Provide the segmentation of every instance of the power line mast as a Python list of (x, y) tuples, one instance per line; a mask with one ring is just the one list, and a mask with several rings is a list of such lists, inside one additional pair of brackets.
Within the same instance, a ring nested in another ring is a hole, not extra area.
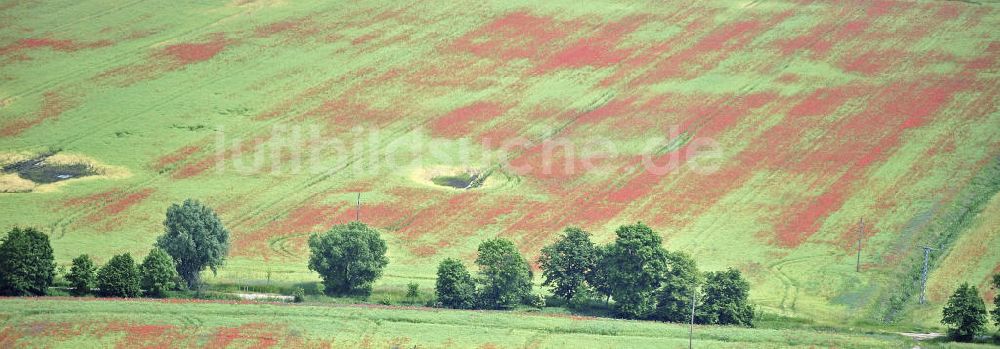
[(927, 282), (929, 263), (929, 256), (930, 252), (937, 249), (926, 246), (921, 246), (924, 251), (924, 260), (921, 281), (922, 279), (921, 292), (919, 302), (921, 304), (925, 304), (926, 281)]
[(858, 229), (857, 255), (856, 272), (860, 272), (860, 265), (862, 246), (862, 242), (864, 235), (864, 222), (863, 217), (859, 220)]

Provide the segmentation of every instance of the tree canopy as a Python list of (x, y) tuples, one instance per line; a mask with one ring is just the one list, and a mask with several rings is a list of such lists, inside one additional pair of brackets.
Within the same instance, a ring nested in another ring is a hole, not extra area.
[(703, 293), (702, 303), (699, 307), (698, 314), (699, 322), (706, 324), (737, 325), (752, 327), (754, 316), (753, 308), (749, 303), (749, 282), (743, 278), (738, 270), (731, 268), (727, 270), (707, 273)]
[(475, 284), (471, 275), (462, 262), (451, 258), (447, 258), (440, 263), (437, 270), (437, 278), (435, 288), (437, 300), (442, 305), (446, 307), (458, 309), (472, 309), (475, 305)]
[(983, 332), (987, 323), (986, 310), (985, 304), (977, 291), (975, 286), (971, 286), (967, 283), (962, 283), (950, 297), (946, 305), (943, 309), (942, 323), (949, 326), (948, 330), (949, 336), (958, 341), (969, 341), (974, 340), (975, 336)]
[(96, 279), (96, 267), (94, 263), (87, 254), (83, 254), (73, 259), (71, 268), (66, 278), (70, 283), (73, 288), (72, 293), (75, 295), (83, 295), (88, 293), (94, 287)]
[(177, 276), (173, 258), (160, 248), (153, 248), (145, 258), (140, 267), (142, 278), (142, 286), (146, 291), (147, 294), (153, 297), (165, 297), (167, 291), (176, 287)]
[(668, 252), (667, 258), (669, 262), (669, 268), (664, 276), (663, 285), (659, 292), (657, 308), (654, 317), (662, 321), (675, 322), (688, 322), (690, 318), (692, 296), (697, 303), (697, 290), (702, 281), (702, 274), (698, 271), (695, 261), (688, 255), (682, 252)]
[(141, 280), (139, 270), (130, 254), (124, 253), (114, 257), (98, 271), (97, 278), (98, 294), (105, 297), (117, 297), (133, 298), (141, 296), (141, 288), (140, 284)]
[(479, 267), (479, 294), (478, 301), (482, 307), (492, 309), (508, 309), (530, 300), (532, 285), (532, 272), (527, 262), (510, 240), (497, 238), (484, 241), (479, 245), (476, 263)]
[(586, 277), (596, 265), (598, 254), (597, 249), (590, 239), (590, 234), (578, 228), (571, 227), (566, 229), (560, 239), (550, 245), (543, 248), (539, 260), (539, 265), (542, 270), (544, 279), (543, 285), (552, 287), (552, 291), (554, 295), (569, 301), (581, 293), (585, 292), (588, 287)]
[(164, 223), (165, 231), (157, 240), (155, 246), (160, 248), (173, 257), (178, 274), (185, 279), (189, 287), (196, 288), (199, 282), (199, 273), (208, 267), (214, 272), (223, 264), (229, 248), (229, 233), (223, 225), (214, 211), (196, 200), (188, 199), (181, 204), (173, 204), (168, 209)]
[(55, 276), (55, 266), (53, 252), (47, 235), (33, 228), (24, 228), (14, 227), (0, 242), (0, 295), (10, 296), (45, 295)]
[(324, 281), (325, 292), (330, 295), (355, 295), (366, 296), (370, 295), (373, 283), (382, 275), (383, 270), (389, 261), (386, 256), (387, 246), (377, 231), (360, 222), (352, 222), (347, 224), (334, 226), (328, 232), (321, 234), (313, 234), (309, 239), (310, 252), (309, 269), (318, 272)]
[(617, 310), (621, 316), (629, 318), (647, 318), (655, 310), (657, 302), (656, 292), (660, 287), (669, 265), (667, 251), (662, 247), (660, 236), (649, 227), (640, 222), (634, 225), (625, 225), (618, 228), (616, 232), (617, 237), (615, 242), (609, 246), (603, 267), (609, 268), (607, 277), (612, 297), (615, 301)]

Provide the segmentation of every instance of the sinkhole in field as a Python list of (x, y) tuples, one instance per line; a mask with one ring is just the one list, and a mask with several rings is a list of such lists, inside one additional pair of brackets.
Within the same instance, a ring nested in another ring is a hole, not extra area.
[(58, 163), (47, 160), (56, 153), (48, 152), (33, 157), (4, 166), (1, 170), (5, 173), (13, 173), (24, 179), (40, 184), (52, 183), (70, 179), (94, 175), (98, 174), (90, 164), (82, 163)]
[(449, 187), (459, 189), (474, 189), (482, 186), (488, 175), (478, 170), (467, 170), (459, 173), (447, 175), (440, 175), (429, 178), (434, 185)]

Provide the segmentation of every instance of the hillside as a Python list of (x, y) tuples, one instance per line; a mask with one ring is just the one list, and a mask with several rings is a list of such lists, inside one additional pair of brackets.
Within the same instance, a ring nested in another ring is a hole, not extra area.
[[(997, 222), (1000, 176), (1000, 8), (989, 3), (889, 1), (670, 1), (653, 6), (643, 2), (391, 2), (298, 3), (262, 0), (224, 3), (57, 1), (0, 4), (0, 156), (4, 169), (0, 198), (0, 229), (32, 224), (51, 234), (57, 260), (63, 265), (82, 252), (104, 261), (121, 251), (143, 256), (161, 229), (166, 207), (189, 196), (217, 208), (234, 241), (226, 266), (207, 282), (222, 283), (267, 280), (292, 283), (319, 280), (306, 267), (308, 235), (356, 218), (382, 229), (391, 249), (387, 275), (377, 287), (398, 288), (413, 280), (430, 290), (436, 264), (446, 256), (472, 260), (478, 242), (496, 236), (511, 238), (532, 258), (567, 225), (581, 226), (606, 243), (616, 226), (641, 220), (662, 233), (667, 249), (689, 252), (706, 271), (735, 266), (751, 278), (753, 301), (767, 311), (829, 322), (900, 320), (922, 326), (937, 326), (939, 310), (951, 289), (963, 280), (985, 287), (988, 275), (1000, 271), (1000, 254), (986, 249), (1000, 239)], [(928, 306), (916, 306), (914, 276), (923, 244), (936, 245)], [(52, 168), (33, 172), (34, 183), (16, 174), (32, 157)], [(860, 272), (855, 271), (859, 219), (865, 220)]]

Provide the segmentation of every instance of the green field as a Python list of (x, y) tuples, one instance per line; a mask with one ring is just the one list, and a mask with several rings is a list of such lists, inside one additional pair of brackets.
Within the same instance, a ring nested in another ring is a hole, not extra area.
[[(184, 303), (137, 301), (50, 299), (1, 299), (0, 304), (0, 347), (160, 347), (267, 347), (271, 346), (321, 348), (397, 348), (556, 348), (579, 347), (622, 348), (679, 348), (688, 346), (688, 328), (680, 325), (635, 321), (552, 315), (480, 311), (465, 311), (373, 306), (316, 306), (214, 303), (210, 302)], [(773, 330), (696, 326), (693, 339), (698, 348), (804, 348), (827, 347), (850, 348), (910, 348), (913, 343), (904, 337), (895, 335), (801, 330)], [(89, 321), (79, 322), (85, 316)]]
[[(565, 227), (575, 225), (591, 231), (600, 244), (611, 240), (616, 226), (642, 221), (661, 233), (667, 249), (688, 252), (704, 271), (737, 267), (751, 281), (751, 300), (765, 312), (839, 326), (880, 324), (939, 331), (940, 310), (952, 289), (966, 280), (986, 292), (988, 279), (1000, 266), (1000, 204), (1000, 6), (989, 2), (931, 1), (644, 1), (292, 2), (272, 0), (141, 2), (80, 1), (0, 2), (0, 165), (7, 166), (58, 149), (46, 164), (57, 166), (87, 165), (95, 174), (51, 183), (32, 182), (9, 170), (0, 175), (0, 230), (33, 225), (49, 234), (60, 266), (85, 252), (101, 263), (124, 251), (142, 258), (161, 231), (167, 206), (193, 197), (217, 209), (234, 241), (225, 267), (203, 278), (211, 285), (315, 284), (319, 276), (307, 269), (307, 236), (356, 217), (383, 231), (391, 260), (374, 296), (399, 293), (410, 281), (432, 290), (436, 264), (449, 256), (472, 262), (479, 242), (496, 236), (512, 239), (530, 260)], [(409, 326), (436, 326), (426, 338), (410, 333), (413, 343), (444, 344), (449, 322), (504, 316), (493, 313), (402, 311), (388, 329), (350, 316), (361, 308), (247, 306), (232, 311), (274, 310), (307, 338), (327, 338), (328, 325), (292, 322), (329, 312), (345, 320), (339, 341), (358, 341), (368, 330), (377, 344), (393, 340)], [(591, 319), (580, 337), (540, 330), (549, 325), (577, 328), (567, 319), (512, 315), (528, 327), (487, 328), (502, 346), (520, 346), (540, 332), (542, 344), (626, 339), (591, 332), (607, 324), (635, 343), (681, 343), (681, 327)], [(199, 326), (171, 314), (149, 315), (175, 326), (197, 326), (199, 336), (231, 324), (207, 314), (226, 311), (222, 304), (181, 305), (150, 303), (162, 308), (206, 307)], [(3, 311), (16, 329), (38, 321), (70, 322), (73, 312), (27, 316), (28, 301), (4, 300)], [(920, 245), (935, 245), (925, 306), (916, 303)], [(754, 342), (749, 330), (710, 329), (701, 338)], [(465, 190), (441, 184), (452, 178), (468, 181), (473, 173), (488, 174), (479, 186)], [(868, 340), (894, 346), (895, 340), (836, 334), (830, 340)], [(856, 272), (857, 224), (864, 218), (860, 272)], [(109, 316), (129, 318), (101, 301), (80, 306), (108, 308)], [(45, 301), (39, 307), (69, 308), (66, 301)], [(652, 165), (674, 164), (662, 173), (648, 170)], [(773, 333), (777, 337), (809, 341), (796, 334)], [(493, 341), (470, 335), (455, 341)], [(444, 325), (421, 324), (440, 315)], [(503, 140), (526, 141), (505, 149)]]

